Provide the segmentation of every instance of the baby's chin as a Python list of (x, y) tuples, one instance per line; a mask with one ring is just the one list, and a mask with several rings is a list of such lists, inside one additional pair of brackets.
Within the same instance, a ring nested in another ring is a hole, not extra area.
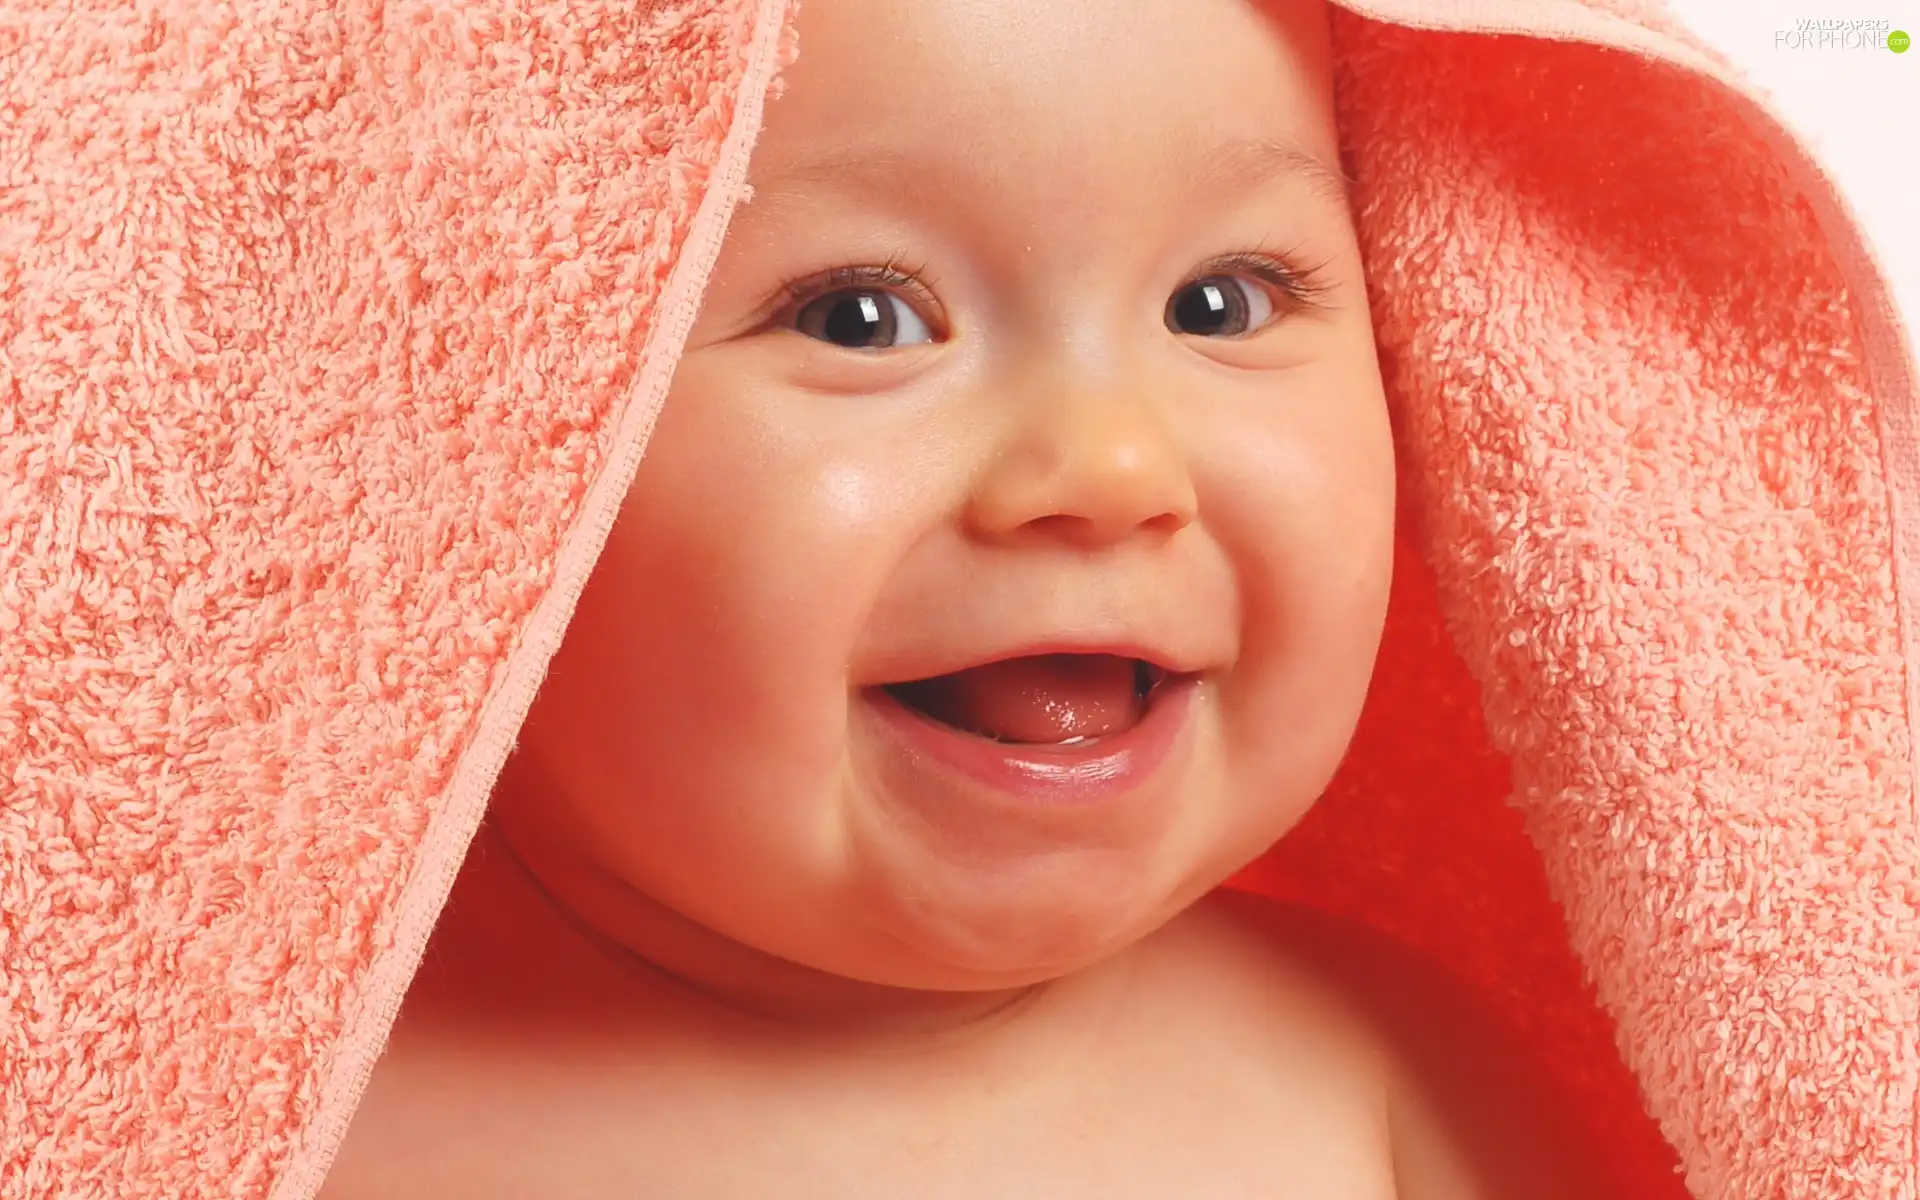
[(1216, 885), (1215, 873), (1144, 869), (1139, 854), (1082, 850), (1014, 862), (872, 863), (853, 885), (850, 918), (868, 932), (859, 942), (870, 949), (854, 974), (876, 983), (915, 988), (968, 989), (1024, 986), (1077, 973), (1119, 955), (1175, 917)]
[(861, 962), (840, 964), (836, 972), (901, 987), (964, 988), (1018, 986), (1074, 973), (1121, 954), (1205, 896), (1281, 835), (1293, 816), (1277, 806), (1237, 804), (1214, 730), (1202, 720), (1203, 735), (1172, 757), (1163, 776), (1141, 786), (1138, 795), (1084, 814), (1003, 812), (1003, 797), (943, 806), (944, 811), (901, 801), (915, 780), (875, 771), (843, 790), (831, 905), (841, 911), (836, 920), (863, 931), (842, 945), (866, 948)]

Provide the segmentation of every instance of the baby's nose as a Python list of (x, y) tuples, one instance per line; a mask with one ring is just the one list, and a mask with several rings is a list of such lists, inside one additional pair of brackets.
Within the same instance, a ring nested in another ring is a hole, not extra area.
[(1072, 390), (1033, 407), (983, 473), (973, 492), (967, 518), (974, 534), (994, 541), (1043, 533), (1090, 546), (1104, 545), (1143, 533), (1165, 536), (1185, 527), (1195, 519), (1197, 502), (1184, 449), (1158, 408), (1144, 397)]

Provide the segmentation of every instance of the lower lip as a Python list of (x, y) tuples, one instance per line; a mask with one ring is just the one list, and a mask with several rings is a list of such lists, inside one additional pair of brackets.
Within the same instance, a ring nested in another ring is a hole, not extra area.
[(1035, 802), (1062, 805), (1086, 804), (1130, 792), (1150, 780), (1168, 760), (1189, 720), (1199, 681), (1194, 675), (1164, 681), (1153, 694), (1141, 721), (1118, 734), (1072, 745), (1000, 743), (941, 724), (903, 704), (883, 688), (867, 688), (862, 694), (890, 734), (916, 759), (955, 771), (998, 791)]

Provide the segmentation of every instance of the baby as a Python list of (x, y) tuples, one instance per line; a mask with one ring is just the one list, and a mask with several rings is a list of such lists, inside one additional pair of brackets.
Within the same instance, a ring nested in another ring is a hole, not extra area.
[(1334, 125), (1327, 11), (1318, 0), (810, 0), (798, 16), (801, 54), (753, 152), (751, 201), (738, 210), (640, 472), (494, 798), (493, 809), (323, 1193), (330, 1198), (1016, 1197), (1343, 1200), (1603, 1196), (1604, 1174), (1551, 1090), (1471, 1002), (1376, 940), (1217, 886), (1292, 828), (1334, 775), (1361, 713), (1387, 606), (1394, 513), (1394, 452)]

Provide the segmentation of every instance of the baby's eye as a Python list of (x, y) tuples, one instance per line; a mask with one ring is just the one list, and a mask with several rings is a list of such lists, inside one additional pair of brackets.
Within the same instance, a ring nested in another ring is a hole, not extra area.
[(843, 288), (816, 296), (800, 306), (794, 314), (794, 327), (805, 335), (846, 349), (877, 350), (924, 343), (933, 340), (926, 323), (906, 300), (892, 292), (871, 288)]
[(1178, 334), (1229, 338), (1243, 335), (1263, 327), (1274, 317), (1274, 306), (1271, 294), (1261, 282), (1246, 276), (1217, 274), (1198, 278), (1184, 285), (1173, 294), (1166, 307), (1165, 322), (1169, 330)]

